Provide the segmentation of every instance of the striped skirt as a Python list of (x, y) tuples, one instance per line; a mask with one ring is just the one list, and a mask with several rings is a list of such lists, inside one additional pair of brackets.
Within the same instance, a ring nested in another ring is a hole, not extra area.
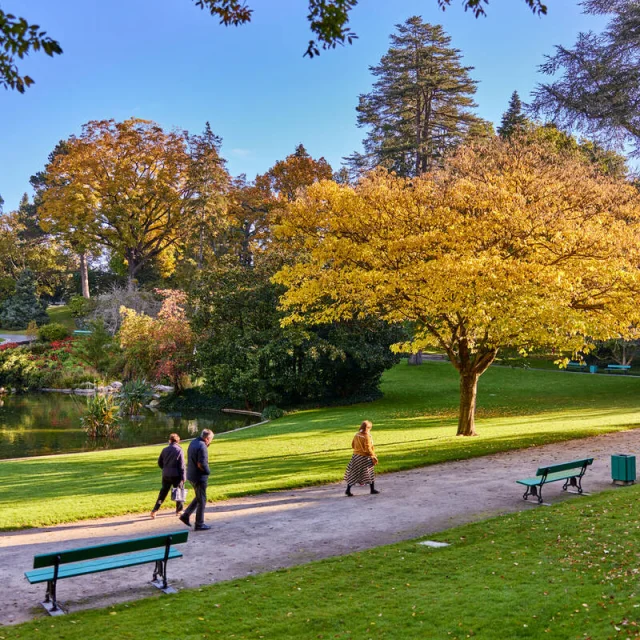
[(373, 459), (370, 457), (353, 454), (345, 472), (344, 479), (348, 485), (361, 485), (373, 483), (375, 478)]

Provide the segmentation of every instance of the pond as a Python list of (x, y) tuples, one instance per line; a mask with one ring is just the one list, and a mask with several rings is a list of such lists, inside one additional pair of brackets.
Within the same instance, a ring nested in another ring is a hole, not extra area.
[(52, 393), (22, 395), (0, 395), (0, 459), (14, 458), (112, 448), (121, 448), (147, 444), (159, 444), (167, 441), (169, 433), (176, 432), (183, 439), (196, 437), (203, 428), (210, 428), (215, 434), (251, 424), (259, 419), (251, 416), (231, 415), (218, 412), (200, 412), (192, 414), (166, 414), (146, 409), (144, 415), (133, 420), (126, 419), (122, 421), (119, 438), (111, 440), (93, 440), (87, 437), (81, 427), (80, 420), (85, 411), (86, 397)]

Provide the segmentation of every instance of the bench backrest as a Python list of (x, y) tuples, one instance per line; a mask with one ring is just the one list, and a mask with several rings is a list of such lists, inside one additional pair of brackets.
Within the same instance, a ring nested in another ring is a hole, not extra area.
[(606, 368), (613, 369), (630, 369), (631, 367), (631, 365), (624, 365), (614, 364), (610, 364), (606, 366), (608, 367)]
[(573, 469), (585, 468), (593, 463), (593, 458), (589, 458), (562, 463), (539, 468), (536, 473), (537, 476), (541, 476), (556, 473)]
[(171, 545), (187, 542), (189, 531), (182, 531), (148, 537), (126, 540), (121, 542), (92, 546), (45, 554), (35, 555), (34, 560), (34, 569), (52, 566), (56, 564), (63, 564), (139, 551), (166, 546), (169, 538)]

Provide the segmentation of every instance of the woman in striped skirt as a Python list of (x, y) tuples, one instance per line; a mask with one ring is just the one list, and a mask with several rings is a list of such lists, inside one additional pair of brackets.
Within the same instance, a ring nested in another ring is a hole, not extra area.
[(351, 488), (356, 484), (363, 485), (370, 484), (370, 494), (377, 494), (380, 492), (375, 489), (375, 479), (374, 466), (378, 463), (378, 459), (375, 454), (372, 438), (370, 434), (372, 427), (372, 421), (366, 420), (362, 422), (358, 432), (353, 439), (352, 443), (353, 453), (352, 457), (346, 469), (344, 479), (347, 484), (345, 495), (352, 498)]

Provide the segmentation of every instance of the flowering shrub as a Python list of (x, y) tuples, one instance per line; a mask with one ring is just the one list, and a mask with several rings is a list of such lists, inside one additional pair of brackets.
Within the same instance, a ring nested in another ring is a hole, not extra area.
[(155, 290), (165, 298), (157, 318), (153, 318), (123, 307), (121, 311), (123, 319), (119, 335), (120, 344), (124, 351), (129, 375), (159, 381), (167, 377), (178, 391), (185, 387), (194, 362), (194, 354), (195, 338), (185, 312), (186, 296), (185, 292), (170, 290)]
[(5, 343), (0, 346), (0, 386), (9, 386), (19, 389), (33, 389), (47, 387), (67, 388), (76, 386), (84, 381), (95, 381), (100, 377), (94, 368), (88, 366), (76, 357), (73, 352), (73, 339), (68, 338), (50, 343), (36, 343), (29, 345), (13, 343)]

